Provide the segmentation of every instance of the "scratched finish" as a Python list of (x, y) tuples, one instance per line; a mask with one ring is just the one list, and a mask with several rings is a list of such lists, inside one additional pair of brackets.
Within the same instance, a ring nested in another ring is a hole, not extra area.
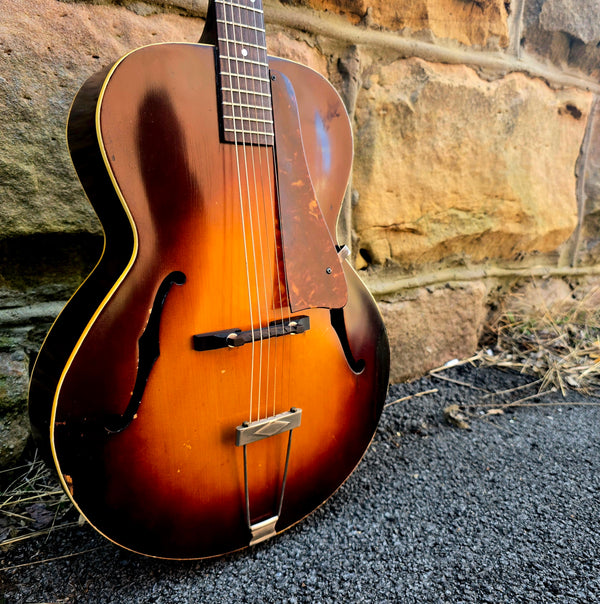
[[(257, 328), (291, 314), (286, 295), (278, 223), (278, 211), (272, 147), (238, 147), (220, 142), (212, 46), (169, 44), (143, 48), (122, 59), (107, 83), (100, 109), (101, 138), (73, 157), (80, 174), (95, 170), (97, 174), (82, 180), (106, 230), (106, 262), (102, 262), (62, 314), (83, 328), (78, 343), (64, 321), (57, 322), (40, 354), (40, 365), (53, 388), (51, 395), (36, 385), (32, 420), (52, 406), (51, 442), (59, 473), (78, 508), (98, 530), (120, 545), (145, 554), (170, 558), (197, 558), (215, 555), (247, 546), (250, 537), (245, 518), (242, 449), (235, 446), (235, 426), (300, 406), (303, 410), (302, 425), (295, 430), (282, 514), (276, 528), (279, 532), (307, 515), (337, 489), (359, 461), (376, 427), (387, 385), (387, 339), (373, 300), (350, 267), (343, 266), (349, 293), (344, 319), (353, 356), (366, 362), (360, 375), (350, 370), (327, 308), (309, 308), (311, 329), (304, 334), (259, 341), (239, 348), (199, 352), (193, 350), (192, 335), (216, 330)], [(296, 92), (306, 162), (325, 223), (332, 234), (348, 176), (352, 150), (348, 119), (334, 91), (319, 75), (294, 63), (272, 59), (271, 66), (288, 77)], [(276, 513), (287, 443), (285, 433), (248, 446), (248, 476), (252, 523)], [(110, 434), (104, 427), (126, 410), (137, 375), (139, 339), (144, 330), (162, 280), (173, 271), (183, 271), (187, 281), (171, 286), (162, 310), (159, 333), (160, 355), (152, 367), (136, 417), (123, 431)], [(98, 147), (103, 144), (110, 170), (125, 205), (115, 205), (115, 194), (107, 195), (105, 165), (99, 159)], [(89, 112), (88, 128), (95, 108), (83, 94), (72, 115)], [(128, 222), (125, 207), (134, 222), (130, 233), (123, 238), (123, 224)], [(139, 246), (133, 258), (133, 232)]]
[(276, 147), (280, 210), (282, 215), (281, 234), (289, 300), (292, 311), (299, 311), (310, 307), (341, 308), (347, 303), (347, 291), (342, 266), (337, 254), (334, 241), (325, 221), (311, 181), (302, 145), (302, 135), (294, 89), (289, 78), (272, 70), (274, 81), (272, 87), (273, 105), (275, 120)]

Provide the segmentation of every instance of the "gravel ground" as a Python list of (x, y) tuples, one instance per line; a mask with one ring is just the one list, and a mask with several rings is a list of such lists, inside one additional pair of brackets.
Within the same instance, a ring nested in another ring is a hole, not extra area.
[[(111, 603), (334, 602), (492, 602), (596, 602), (600, 594), (600, 399), (591, 396), (550, 394), (527, 401), (537, 406), (506, 408), (503, 414), (484, 414), (488, 407), (474, 407), (485, 402), (496, 407), (537, 392), (531, 386), (504, 395), (484, 396), (528, 383), (528, 378), (494, 368), (477, 368), (465, 365), (390, 390), (389, 401), (430, 390), (438, 391), (387, 406), (377, 434), (363, 462), (339, 492), (304, 522), (275, 539), (247, 551), (208, 561), (168, 562), (136, 556), (107, 543), (89, 527), (70, 528), (12, 546), (0, 554), (0, 603), (75, 602)], [(470, 405), (469, 430), (450, 425), (442, 410), (451, 404)], [(54, 562), (46, 559), (68, 554), (78, 554)]]

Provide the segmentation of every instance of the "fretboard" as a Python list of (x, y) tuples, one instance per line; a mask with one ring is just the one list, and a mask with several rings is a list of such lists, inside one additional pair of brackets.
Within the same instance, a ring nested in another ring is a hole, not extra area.
[(267, 57), (262, 0), (215, 0), (216, 17), (217, 21), (219, 83), (221, 94), (221, 110), (224, 140), (228, 142), (244, 144), (272, 145), (274, 141), (271, 93)]

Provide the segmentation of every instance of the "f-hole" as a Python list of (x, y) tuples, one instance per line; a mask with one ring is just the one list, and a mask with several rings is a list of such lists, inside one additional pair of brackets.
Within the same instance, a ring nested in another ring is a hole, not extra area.
[(174, 271), (164, 278), (157, 292), (146, 328), (138, 341), (138, 370), (134, 387), (129, 403), (123, 415), (110, 418), (105, 425), (105, 429), (110, 433), (117, 433), (122, 431), (130, 425), (139, 409), (147, 382), (154, 364), (160, 355), (159, 332), (162, 311), (172, 284), (183, 285), (186, 280), (185, 274), (179, 271)]
[(343, 308), (330, 309), (331, 324), (337, 334), (348, 364), (354, 373), (359, 374), (364, 370), (366, 365), (364, 359), (355, 359), (350, 346), (347, 333)]

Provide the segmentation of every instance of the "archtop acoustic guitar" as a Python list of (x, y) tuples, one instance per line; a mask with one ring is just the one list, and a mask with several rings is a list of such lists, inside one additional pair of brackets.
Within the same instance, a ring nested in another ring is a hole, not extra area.
[(104, 536), (125, 548), (150, 556), (181, 559), (214, 556), (260, 542), (290, 527), (320, 505), (345, 481), (365, 452), (377, 426), (388, 382), (389, 347), (376, 304), (345, 258), (348, 249), (336, 243), (335, 226), (351, 168), (352, 142), (349, 118), (337, 93), (321, 75), (295, 62), (267, 56), (261, 0), (215, 0), (211, 2), (202, 42), (157, 44), (135, 50), (87, 81), (74, 99), (68, 122), (68, 144), (77, 173), (105, 231), (105, 245), (101, 259), (55, 322), (38, 356), (30, 386), (30, 414), (33, 432), (54, 462), (63, 486), (82, 515)]

